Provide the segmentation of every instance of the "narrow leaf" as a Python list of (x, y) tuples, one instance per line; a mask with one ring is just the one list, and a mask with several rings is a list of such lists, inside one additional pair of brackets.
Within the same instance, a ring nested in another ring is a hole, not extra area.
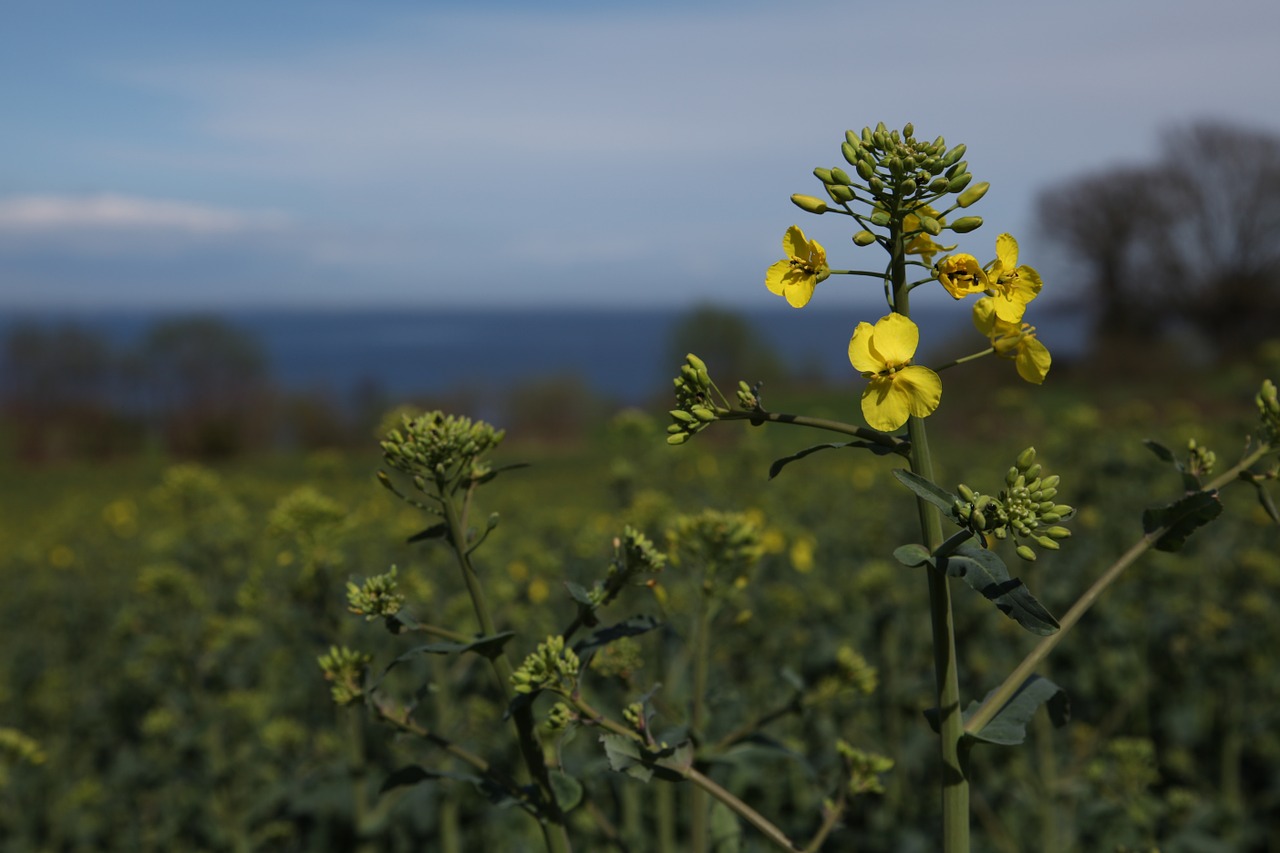
[(1157, 550), (1175, 552), (1181, 549), (1190, 535), (1198, 528), (1217, 518), (1223, 508), (1216, 491), (1194, 492), (1165, 507), (1145, 510), (1143, 514), (1144, 533), (1150, 534), (1161, 528), (1169, 529), (1156, 540), (1153, 546)]
[(1262, 482), (1254, 480), (1252, 483), (1256, 488), (1260, 504), (1269, 517), (1277, 524), (1280, 525), (1280, 514), (1270, 494), (1265, 487)]
[(1020, 580), (1010, 576), (1006, 565), (998, 555), (973, 543), (964, 543), (951, 556), (940, 559), (939, 563), (949, 576), (959, 577), (989, 600), (1000, 610), (1030, 632), (1039, 635), (1055, 634), (1059, 627), (1058, 622), (1035, 598)]
[(598, 629), (574, 645), (575, 652), (580, 656), (620, 638), (642, 634), (660, 626), (661, 622), (653, 616), (647, 615), (639, 615), (615, 624)]
[(396, 788), (412, 786), (427, 781), (438, 779), (452, 779), (470, 782), (476, 784), (480, 783), (480, 778), (469, 774), (449, 773), (432, 771), (417, 765), (410, 765), (396, 770), (387, 777), (380, 788), (378, 793), (385, 793)]
[(950, 518), (954, 518), (955, 511), (954, 506), (960, 500), (958, 496), (940, 487), (928, 480), (906, 469), (895, 469), (892, 474), (904, 485), (912, 491), (919, 497), (937, 506)]
[(1177, 465), (1176, 458), (1173, 452), (1160, 443), (1150, 439), (1144, 439), (1143, 444), (1164, 462)]
[[(1070, 703), (1066, 691), (1048, 679), (1032, 674), (1014, 695), (979, 732), (971, 736), (975, 741), (1003, 745), (1018, 745), (1026, 739), (1026, 727), (1040, 706), (1044, 704), (1055, 727), (1060, 727), (1070, 720)], [(981, 703), (971, 702), (963, 714), (966, 721), (977, 711)]]
[(894, 448), (886, 445), (860, 440), (855, 440), (850, 442), (830, 443), (815, 445), (774, 461), (769, 468), (769, 479), (775, 478), (785, 466), (817, 452), (830, 449), (857, 448), (867, 449), (878, 455), (885, 455), (895, 452)]
[(721, 801), (715, 800), (711, 806), (709, 821), (710, 847), (712, 853), (740, 853), (743, 849), (743, 830), (737, 815)]
[(447, 524), (442, 522), (419, 532), (411, 536), (407, 540), (408, 543), (413, 543), (440, 538), (447, 538), (449, 529)]

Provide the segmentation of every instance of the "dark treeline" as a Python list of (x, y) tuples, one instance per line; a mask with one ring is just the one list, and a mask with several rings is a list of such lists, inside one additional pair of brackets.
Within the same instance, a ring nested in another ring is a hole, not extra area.
[(256, 338), (217, 318), (196, 316), (157, 322), (135, 346), (114, 346), (103, 336), (73, 323), (49, 326), (29, 322), (9, 329), (0, 356), (0, 407), (11, 452), (28, 463), (71, 458), (101, 459), (155, 450), (178, 457), (215, 458), (284, 445), (310, 449), (344, 444), (367, 436), (383, 404), (371, 388), (364, 407), (341, 404), (326, 392), (284, 394), (272, 381), (268, 362)]

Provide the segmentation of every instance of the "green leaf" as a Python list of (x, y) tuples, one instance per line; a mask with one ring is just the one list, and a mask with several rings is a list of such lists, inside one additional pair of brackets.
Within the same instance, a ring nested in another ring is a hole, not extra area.
[(1223, 508), (1216, 491), (1194, 492), (1165, 507), (1145, 510), (1143, 514), (1143, 531), (1149, 535), (1161, 528), (1168, 528), (1156, 541), (1153, 546), (1157, 550), (1175, 552), (1181, 549), (1190, 535), (1198, 528), (1217, 518)]
[(580, 656), (620, 638), (642, 634), (660, 626), (662, 622), (650, 615), (639, 615), (615, 624), (598, 629), (574, 645), (575, 652)]
[[(1048, 679), (1032, 674), (1014, 695), (980, 731), (970, 736), (974, 741), (1002, 745), (1018, 745), (1026, 739), (1026, 727), (1040, 706), (1044, 704), (1055, 727), (1061, 727), (1070, 720), (1070, 703), (1066, 691)], [(981, 703), (973, 702), (966, 709), (963, 716), (966, 721), (977, 711)]]
[(448, 525), (442, 522), (419, 532), (411, 536), (407, 540), (408, 543), (415, 543), (438, 538), (443, 539), (448, 538), (449, 530)]
[(1144, 439), (1143, 444), (1164, 462), (1178, 466), (1174, 453), (1160, 443), (1150, 439)]
[(741, 853), (743, 846), (743, 830), (737, 815), (721, 801), (717, 800), (711, 805), (709, 820), (709, 840), (712, 853)]
[(568, 813), (583, 801), (584, 787), (579, 780), (559, 770), (550, 770), (549, 775), (552, 790), (556, 801), (562, 813)]
[(894, 558), (903, 565), (912, 568), (924, 565), (933, 565), (933, 557), (925, 546), (917, 544), (909, 544), (898, 547), (893, 553)]
[(574, 602), (590, 608), (597, 607), (591, 596), (591, 592), (581, 585), (575, 582), (567, 581), (564, 584)]
[(624, 773), (646, 783), (655, 776), (666, 781), (684, 781), (693, 760), (693, 746), (688, 740), (676, 746), (657, 749), (649, 749), (633, 738), (613, 733), (603, 733), (599, 739), (604, 746), (611, 769)]
[(775, 478), (785, 466), (791, 463), (817, 452), (830, 449), (857, 448), (867, 449), (878, 455), (886, 455), (897, 451), (893, 447), (863, 440), (856, 440), (848, 442), (831, 443), (815, 445), (774, 461), (769, 468), (769, 479)]
[(1248, 480), (1256, 489), (1259, 501), (1262, 507), (1267, 514), (1276, 524), (1280, 525), (1280, 514), (1270, 494), (1261, 481), (1254, 479)]
[(955, 519), (955, 504), (961, 500), (958, 496), (940, 487), (928, 480), (906, 469), (895, 469), (892, 474), (904, 485), (911, 490), (919, 497), (937, 506), (950, 518)]
[(488, 483), (502, 473), (508, 471), (528, 467), (530, 467), (531, 463), (523, 462), (519, 462), (493, 468), (482, 475), (469, 481), (471, 484), (478, 485)]
[(476, 784), (481, 783), (479, 777), (467, 774), (448, 773), (432, 771), (417, 765), (410, 765), (396, 770), (387, 777), (380, 788), (378, 793), (385, 793), (396, 788), (412, 786), (427, 781), (445, 778), (466, 781)]
[(947, 575), (962, 578), (966, 583), (993, 603), (1000, 610), (1030, 632), (1039, 635), (1055, 634), (1059, 627), (1058, 622), (1032, 595), (1021, 580), (1011, 577), (1003, 560), (995, 553), (970, 542), (960, 545), (951, 556), (939, 559), (937, 564), (945, 569)]
[(473, 652), (492, 660), (502, 653), (503, 646), (514, 636), (514, 632), (505, 632), (488, 637), (481, 637), (467, 643), (440, 641), (417, 646), (403, 653), (386, 666), (382, 673), (370, 688), (370, 692), (377, 687), (390, 671), (401, 664), (412, 660), (423, 654), (449, 654)]

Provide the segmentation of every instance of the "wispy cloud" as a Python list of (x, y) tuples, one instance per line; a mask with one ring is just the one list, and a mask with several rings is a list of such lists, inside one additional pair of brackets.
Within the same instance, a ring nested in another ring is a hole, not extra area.
[(248, 212), (219, 208), (197, 203), (114, 194), (76, 196), (43, 194), (0, 198), (0, 233), (19, 235), (58, 235), (70, 233), (101, 232), (123, 233), (158, 232), (191, 236), (216, 236), (278, 230), (288, 222), (287, 218), (278, 213)]

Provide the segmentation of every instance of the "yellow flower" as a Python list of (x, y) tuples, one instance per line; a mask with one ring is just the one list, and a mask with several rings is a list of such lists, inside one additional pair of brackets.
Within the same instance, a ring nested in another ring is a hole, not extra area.
[(907, 317), (894, 313), (881, 318), (874, 326), (865, 322), (859, 323), (850, 341), (849, 356), (852, 365), (870, 381), (861, 400), (863, 414), (869, 425), (881, 431), (890, 431), (901, 427), (911, 415), (925, 417), (932, 413), (940, 403), (941, 383), (937, 374), (928, 368), (910, 364), (919, 341), (919, 328)]
[(791, 226), (784, 235), (783, 246), (788, 257), (771, 265), (766, 274), (766, 286), (772, 293), (785, 296), (790, 306), (798, 308), (805, 306), (812, 297), (816, 285), (830, 276), (824, 248), (818, 242), (808, 240), (798, 226)]
[(962, 253), (945, 257), (935, 266), (938, 280), (950, 295), (959, 300), (971, 294), (985, 292), (989, 286), (988, 278), (974, 256)]
[(1010, 323), (1019, 323), (1027, 305), (1041, 290), (1042, 282), (1037, 271), (1026, 265), (1018, 266), (1018, 243), (1010, 234), (1000, 234), (996, 242), (997, 259), (987, 266), (987, 274), (994, 297), (995, 312), (1001, 320)]
[(941, 225), (946, 225), (946, 218), (931, 206), (927, 205), (922, 205), (907, 213), (903, 219), (903, 230), (905, 234), (914, 231), (921, 231), (907, 240), (904, 248), (906, 253), (918, 255), (926, 265), (932, 264), (934, 254), (956, 248), (955, 246), (945, 247), (934, 241), (930, 235), (922, 231), (921, 215), (935, 219)]
[(1035, 336), (1035, 327), (1025, 323), (1013, 323), (1002, 320), (996, 312), (996, 300), (992, 297), (984, 297), (976, 302), (973, 311), (973, 322), (978, 331), (989, 338), (997, 354), (1003, 357), (1014, 359), (1017, 371), (1021, 378), (1035, 384), (1043, 383), (1051, 364), (1051, 356), (1048, 350)]

